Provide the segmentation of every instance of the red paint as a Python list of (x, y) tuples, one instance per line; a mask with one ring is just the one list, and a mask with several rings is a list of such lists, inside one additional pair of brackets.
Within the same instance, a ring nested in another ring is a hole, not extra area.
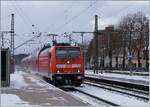
[[(52, 46), (51, 48), (47, 48), (41, 51), (37, 52), (37, 54), (35, 55), (28, 56), (28, 57), (23, 59), (23, 61), (24, 65), (28, 66), (31, 69), (37, 71), (35, 72), (39, 72), (39, 74), (49, 78), (52, 76), (54, 76), (56, 74), (83, 74), (84, 76), (84, 61), (83, 52), (82, 48), (81, 48), (77, 46)], [(69, 49), (70, 48), (78, 48), (80, 52), (80, 54), (79, 58), (57, 58), (56, 55), (56, 50), (57, 48), (61, 48), (61, 49), (65, 48)], [(62, 68), (57, 68), (56, 65), (58, 64), (62, 64), (65, 66)], [(79, 66), (80, 64), (80, 67), (78, 68), (75, 66)], [(57, 73), (57, 71), (58, 70), (61, 72)], [(74, 66), (76, 67), (71, 67)], [(77, 71), (79, 70), (80, 72)], [(49, 74), (51, 75), (48, 75)]]

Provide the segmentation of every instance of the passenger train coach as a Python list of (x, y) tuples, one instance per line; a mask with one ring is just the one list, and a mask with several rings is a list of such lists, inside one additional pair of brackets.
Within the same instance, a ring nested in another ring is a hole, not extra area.
[(82, 84), (84, 77), (84, 64), (83, 49), (78, 46), (71, 46), (68, 44), (56, 44), (55, 46), (49, 47), (51, 46), (46, 46), (41, 49), (35, 54), (29, 56), (23, 59), (22, 62), (24, 66), (24, 67), (29, 68), (50, 80), (51, 81), (56, 84), (65, 85), (72, 85), (79, 86)]

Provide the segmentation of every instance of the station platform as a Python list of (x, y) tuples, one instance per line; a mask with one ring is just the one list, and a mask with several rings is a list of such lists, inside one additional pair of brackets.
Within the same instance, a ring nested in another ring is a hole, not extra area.
[(11, 74), (10, 79), (11, 79), (10, 86), (11, 87), (2, 87), (1, 90), (1, 107), (11, 106), (16, 107), (29, 107), (36, 106), (36, 107), (40, 106), (44, 107), (42, 106), (88, 106), (87, 104), (81, 101), (79, 100), (81, 99), (75, 98), (76, 97), (70, 95), (54, 86), (48, 83), (34, 75), (33, 74), (24, 72), (20, 70), (18, 70), (13, 74)]
[(120, 74), (116, 74), (103, 71), (102, 74), (100, 70), (99, 69), (98, 74), (94, 74), (94, 71), (92, 70), (86, 70), (85, 72), (85, 76), (96, 78), (102, 78), (110, 80), (120, 81), (125, 82), (138, 84), (142, 85), (149, 86), (149, 76), (137, 75), (132, 75)]

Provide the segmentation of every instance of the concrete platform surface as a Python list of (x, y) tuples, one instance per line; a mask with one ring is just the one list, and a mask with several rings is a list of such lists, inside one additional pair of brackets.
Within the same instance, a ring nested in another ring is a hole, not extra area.
[(23, 72), (21, 71), (17, 71), (13, 74), (11, 74), (11, 78), (10, 87), (3, 87), (1, 90), (1, 106), (13, 106), (17, 107), (26, 106), (26, 107), (31, 106), (68, 106), (87, 106), (87, 104), (81, 101), (80, 100), (80, 99), (74, 97), (55, 87), (48, 83), (32, 74)]

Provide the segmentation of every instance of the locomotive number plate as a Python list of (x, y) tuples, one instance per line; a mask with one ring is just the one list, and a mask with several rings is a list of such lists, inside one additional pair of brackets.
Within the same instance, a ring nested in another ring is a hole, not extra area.
[(66, 64), (66, 68), (71, 68), (72, 66), (72, 64)]
[(56, 67), (59, 68), (80, 68), (82, 66), (79, 64), (57, 64)]

